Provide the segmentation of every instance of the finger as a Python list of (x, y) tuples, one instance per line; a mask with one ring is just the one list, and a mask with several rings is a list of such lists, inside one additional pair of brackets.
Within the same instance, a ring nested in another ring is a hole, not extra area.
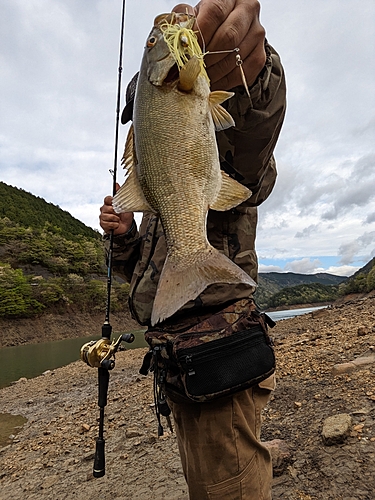
[(195, 15), (194, 11), (194, 7), (188, 4), (184, 4), (183, 3), (176, 5), (172, 10), (172, 12), (179, 13), (187, 14), (191, 15)]
[(104, 198), (104, 206), (112, 206), (112, 203), (113, 197), (109, 195)]
[[(212, 52), (217, 51), (232, 50), (242, 45), (242, 59), (245, 59), (259, 41), (260, 38), (265, 35), (264, 29), (259, 20), (259, 14), (260, 8), (259, 3), (242, 2), (237, 4), (235, 8), (217, 29), (211, 40), (207, 45), (207, 50)], [(205, 61), (208, 67), (212, 66), (227, 56), (227, 54), (213, 54), (207, 57)]]
[(114, 230), (115, 230), (119, 227), (120, 223), (120, 219), (118, 217), (117, 219), (119, 220), (106, 220), (105, 218), (101, 217), (99, 217), (99, 221), (100, 225), (105, 232), (108, 232), (113, 229)]
[(236, 0), (201, 0), (196, 7), (197, 23), (198, 28), (204, 40), (205, 47), (208, 47), (214, 35), (233, 9), (236, 3)]
[[(242, 69), (244, 73), (247, 86), (251, 87), (264, 67), (266, 60), (266, 56), (264, 48), (263, 48), (260, 54), (257, 58), (252, 54), (243, 62)], [(214, 82), (211, 81), (211, 90), (230, 90), (237, 86), (243, 86), (244, 82), (242, 78), (240, 68), (237, 65), (233, 70)], [(255, 58), (260, 62), (255, 63)]]
[(119, 224), (120, 222), (120, 217), (113, 212), (111, 212), (101, 211), (101, 212), (99, 216), (100, 221), (104, 223), (115, 223)]
[[(112, 205), (113, 196), (109, 195), (104, 198), (104, 204), (107, 205)], [(115, 187), (116, 194), (120, 187), (121, 187), (119, 183), (116, 182)]]
[[(266, 55), (264, 45), (264, 36), (260, 35), (258, 43), (249, 42), (247, 37), (239, 47), (239, 52), (230, 53), (222, 60), (215, 65), (207, 69), (211, 84), (211, 89), (218, 88), (226, 90), (242, 84), (241, 72), (238, 66), (236, 56), (240, 55), (240, 61), (242, 61), (242, 67), (248, 86), (251, 86), (260, 72), (263, 68), (266, 61)], [(232, 86), (228, 87), (228, 80), (234, 80)], [(219, 87), (225, 83), (226, 87)]]

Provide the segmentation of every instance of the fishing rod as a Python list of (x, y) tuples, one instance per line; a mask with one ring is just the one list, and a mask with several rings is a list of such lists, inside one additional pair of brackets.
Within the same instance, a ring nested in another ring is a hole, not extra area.
[[(93, 476), (99, 478), (105, 476), (105, 450), (104, 427), (104, 414), (107, 403), (107, 399), (109, 382), (109, 371), (113, 369), (115, 365), (115, 354), (123, 341), (129, 343), (134, 341), (134, 334), (123, 334), (115, 341), (111, 342), (112, 327), (110, 323), (110, 312), (112, 277), (112, 264), (114, 233), (111, 229), (107, 267), (107, 295), (105, 315), (105, 319), (102, 327), (102, 337), (97, 341), (94, 340), (85, 344), (81, 347), (80, 356), (83, 361), (91, 367), (98, 368), (98, 390), (99, 422), (98, 436), (96, 439), (96, 445), (93, 470)], [(116, 107), (115, 140), (114, 165), (112, 173), (113, 179), (113, 197), (116, 193), (116, 184), (118, 153), (118, 149), (120, 114), (120, 107), (122, 67), (125, 14), (125, 0), (123, 0), (122, 6), (119, 57)]]

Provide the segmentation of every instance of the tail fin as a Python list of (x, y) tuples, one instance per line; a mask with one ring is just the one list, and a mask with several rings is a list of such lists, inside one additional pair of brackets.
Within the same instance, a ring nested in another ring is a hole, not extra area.
[(257, 285), (251, 277), (224, 255), (219, 252), (213, 247), (208, 247), (207, 252), (198, 254), (196, 261), (193, 265), (187, 266), (183, 264), (176, 263), (171, 259), (167, 257), (160, 278), (153, 306), (151, 320), (151, 324), (153, 325), (171, 316), (190, 300), (194, 300), (198, 295), (210, 285), (216, 283), (226, 283), (230, 284), (243, 283), (256, 287)]

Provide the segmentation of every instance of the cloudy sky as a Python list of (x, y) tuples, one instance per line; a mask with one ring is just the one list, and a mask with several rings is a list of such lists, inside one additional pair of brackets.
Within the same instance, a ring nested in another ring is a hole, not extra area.
[[(375, 255), (375, 56), (375, 0), (319, 0), (304, 2), (297, 0), (263, 0), (261, 18), (269, 41), (281, 54), (288, 81), (288, 112), (276, 152), (279, 174), (277, 185), (269, 199), (261, 206), (257, 245), (261, 271), (289, 271), (307, 273), (326, 271), (336, 274), (350, 275)], [(98, 229), (99, 208), (105, 195), (112, 192), (112, 180), (109, 170), (113, 168), (115, 115), (121, 0), (2, 0), (0, 20), (0, 180), (26, 190), (59, 206), (87, 224)], [(123, 87), (138, 69), (145, 40), (156, 15), (170, 10), (177, 2), (169, 0), (127, 0), (124, 54)], [(122, 127), (120, 133), (121, 150), (127, 130)]]

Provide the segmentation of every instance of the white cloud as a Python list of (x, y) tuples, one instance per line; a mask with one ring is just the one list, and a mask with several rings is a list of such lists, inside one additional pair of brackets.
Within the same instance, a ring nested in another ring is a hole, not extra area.
[(341, 256), (340, 263), (344, 264), (348, 264), (352, 263), (359, 254), (362, 255), (367, 254), (361, 259), (367, 262), (372, 258), (375, 253), (375, 231), (370, 232), (366, 232), (357, 238), (341, 245), (338, 250), (339, 255)]
[[(324, 272), (335, 275), (340, 276), (344, 276), (348, 277), (354, 274), (359, 268), (359, 267), (344, 265), (342, 266), (331, 266), (324, 270)], [(323, 270), (321, 271), (317, 271), (319, 272), (323, 272)]]
[(310, 260), (310, 258), (302, 258), (304, 259), (297, 260), (287, 263), (284, 269), (288, 272), (298, 273), (305, 274), (314, 274), (317, 269), (321, 267), (321, 263), (318, 259)]
[[(371, 0), (361, 0), (361, 9), (355, 0), (302, 2), (295, 0), (263, 0), (261, 15), (270, 42), (280, 53), (286, 70), (288, 91), (288, 112), (276, 152), (279, 176), (273, 193), (260, 209), (257, 247), (260, 258), (277, 258), (296, 261), (291, 267), (308, 270), (318, 265), (311, 256), (340, 256), (344, 267), (374, 254), (374, 243), (371, 236), (375, 230), (375, 171), (374, 167), (375, 97), (373, 90), (375, 27), (375, 3)], [(3, 0), (0, 21), (0, 90), (2, 97), (2, 111), (0, 115), (0, 177), (2, 181), (22, 188), (68, 210), (87, 224), (97, 227), (98, 211), (103, 199), (112, 189), (112, 178), (108, 171), (113, 168), (115, 111), (121, 5), (117, 0), (93, 0), (89, 2), (77, 2), (73, 0)], [(127, 3), (124, 53), (122, 103), (126, 84), (138, 69), (146, 38), (156, 15), (170, 10), (177, 2), (170, 0), (140, 0)], [(120, 127), (120, 153), (126, 134), (126, 128)], [(118, 172), (118, 180), (122, 182), (122, 172)]]
[(280, 273), (284, 272), (283, 268), (279, 267), (281, 266), (272, 265), (268, 265), (260, 264), (259, 267), (259, 272), (262, 273), (268, 273), (275, 272)]

